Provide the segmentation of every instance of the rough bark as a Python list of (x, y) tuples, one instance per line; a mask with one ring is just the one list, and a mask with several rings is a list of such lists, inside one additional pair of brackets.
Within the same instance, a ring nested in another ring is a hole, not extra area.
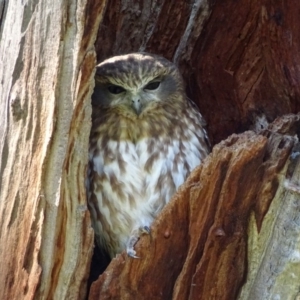
[[(142, 259), (132, 259), (123, 254), (114, 259), (106, 270), (92, 286), (89, 299), (237, 299), (244, 283), (240, 299), (273, 299), (275, 294), (292, 298), (297, 295), (300, 274), (296, 270), (298, 266), (297, 254), (299, 250), (297, 239), (300, 230), (298, 205), (299, 195), (286, 187), (287, 178), (293, 182), (297, 182), (300, 170), (299, 154), (296, 161), (289, 161), (294, 146), (300, 147), (295, 134), (295, 128), (300, 128), (300, 115), (296, 116), (291, 115), (278, 120), (277, 124), (258, 134), (251, 131), (232, 136), (215, 146), (211, 154), (200, 167), (194, 170), (189, 178), (151, 227), (151, 237), (143, 236), (136, 246), (137, 254)], [(289, 286), (283, 284), (289, 278)], [(290, 236), (294, 237), (296, 241), (290, 241)], [(293, 276), (289, 273), (293, 269)]]
[(233, 133), (241, 132), (260, 124), (265, 126), (279, 116), (289, 113), (297, 113), (300, 109), (300, 86), (299, 47), (300, 41), (299, 18), (300, 3), (296, 0), (286, 2), (271, 0), (234, 0), (158, 1), (111, 0), (99, 28), (96, 46), (98, 61), (116, 54), (137, 51), (146, 51), (160, 54), (176, 62), (180, 67), (186, 81), (188, 94), (198, 105), (208, 123), (209, 134), (213, 145)]
[[(295, 239), (299, 229), (297, 220), (293, 230), (287, 224), (293, 223), (297, 215), (286, 207), (294, 207), (297, 196), (297, 186), (296, 171), (293, 179), (288, 167), (297, 163), (288, 161), (293, 145), (298, 140), (293, 137), (300, 132), (294, 129), (299, 125), (298, 116), (288, 116), (273, 124), (294, 124), (283, 132), (274, 125), (264, 132), (246, 134), (231, 137), (217, 146), (204, 166), (196, 171), (153, 226), (152, 242), (144, 236), (138, 246), (142, 260), (132, 260), (123, 255), (112, 261), (108, 269), (91, 288), (90, 299), (126, 299), (151, 297), (155, 299), (260, 299), (267, 299), (279, 295), (295, 297), (298, 278), (296, 274), (297, 263), (293, 263), (298, 245), (281, 236), (279, 241), (266, 233), (270, 232), (276, 234), (283, 224)], [(269, 0), (216, 1), (174, 2), (160, 1), (151, 12), (151, 18), (147, 19), (148, 7), (140, 2), (115, 0), (110, 2), (99, 29), (96, 45), (98, 61), (116, 54), (142, 50), (161, 54), (178, 63), (186, 81), (188, 94), (196, 102), (207, 121), (211, 140), (213, 145), (232, 134), (251, 129), (257, 132), (266, 128), (274, 119), (287, 113), (297, 113), (300, 107), (299, 96), (299, 36), (297, 16), (300, 8), (299, 2), (293, 1), (286, 3)], [(285, 284), (287, 273), (282, 271), (285, 267), (293, 272), (294, 279)], [(283, 261), (281, 251), (289, 252)], [(275, 272), (268, 275), (268, 265)], [(281, 248), (283, 242), (288, 244), (287, 248)], [(282, 213), (282, 205), (288, 210)]]
[(86, 165), (91, 112), (90, 97), (93, 87), (93, 71), (95, 63), (94, 43), (103, 5), (94, 6), (92, 1), (73, 1), (69, 3), (65, 1), (3, 1), (0, 7), (1, 25), (0, 32), (0, 75), (1, 79), (0, 98), (0, 152), (1, 156), (0, 179), (0, 258), (1, 262), (0, 283), (0, 299), (83, 299), (86, 293), (86, 285), (93, 246), (93, 235), (86, 203), (84, 180)]
[[(30, 0), (26, 2), (0, 0), (0, 229), (0, 297), (6, 299), (84, 299), (93, 245), (93, 235), (86, 206), (84, 183), (91, 110), (89, 99), (93, 88), (93, 69), (95, 62), (116, 54), (138, 51), (147, 51), (165, 56), (178, 64), (186, 81), (188, 94), (198, 105), (208, 124), (208, 132), (213, 145), (225, 139), (216, 146), (204, 165), (196, 169), (153, 226), (151, 239), (144, 236), (136, 247), (141, 260), (131, 260), (123, 254), (114, 259), (107, 270), (92, 287), (89, 299), (146, 299), (189, 299), (271, 299), (279, 295), (286, 299), (296, 297), (300, 273), (297, 269), (299, 245), (298, 195), (299, 189), (299, 150), (291, 150), (299, 133), (299, 115), (280, 118), (269, 126), (274, 119), (288, 113), (297, 113), (300, 107), (299, 94), (299, 14), (300, 2), (292, 0), (287, 3), (273, 0), (218, 0), (172, 1), (122, 0), (100, 1), (82, 0), (58, 1)], [(96, 55), (93, 47), (96, 35)], [(255, 131), (235, 135), (250, 129)]]
[(299, 74), (300, 70), (298, 62), (300, 58), (299, 47), (300, 42), (299, 23), (298, 17), (300, 6), (298, 1), (253, 0), (227, 1), (216, 1), (211, 17), (193, 50), (191, 61), (195, 71), (192, 77), (193, 90), (210, 126), (210, 134), (216, 143), (233, 132), (240, 132), (261, 121), (272, 122), (276, 117), (289, 113), (296, 113), (300, 111)]

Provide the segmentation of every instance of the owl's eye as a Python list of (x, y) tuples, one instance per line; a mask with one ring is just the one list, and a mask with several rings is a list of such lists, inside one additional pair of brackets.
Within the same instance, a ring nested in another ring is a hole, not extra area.
[(110, 93), (115, 94), (119, 94), (125, 91), (125, 89), (119, 86), (115, 85), (111, 85), (106, 88), (108, 89)]
[(160, 81), (153, 81), (155, 82), (151, 82), (147, 84), (144, 88), (144, 89), (149, 90), (155, 90), (159, 87), (160, 83)]

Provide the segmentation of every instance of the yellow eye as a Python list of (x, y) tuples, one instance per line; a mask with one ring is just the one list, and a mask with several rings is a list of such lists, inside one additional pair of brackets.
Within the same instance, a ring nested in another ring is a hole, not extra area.
[(154, 90), (158, 88), (160, 84), (160, 81), (153, 81), (155, 82), (151, 82), (147, 84), (144, 88), (144, 89), (149, 90)]
[(111, 85), (107, 87), (108, 91), (113, 94), (119, 94), (125, 91), (125, 89), (119, 86), (115, 85)]

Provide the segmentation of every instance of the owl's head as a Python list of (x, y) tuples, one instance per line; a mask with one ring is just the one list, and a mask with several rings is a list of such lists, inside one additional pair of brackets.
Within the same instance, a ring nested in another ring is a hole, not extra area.
[(99, 64), (96, 71), (96, 83), (93, 98), (93, 105), (105, 107), (117, 107), (120, 109), (125, 110), (138, 115), (145, 111), (155, 107), (160, 103), (170, 101), (183, 101), (184, 87), (182, 78), (177, 68), (173, 63), (162, 57), (146, 53), (134, 53), (130, 54), (117, 56), (108, 59)]

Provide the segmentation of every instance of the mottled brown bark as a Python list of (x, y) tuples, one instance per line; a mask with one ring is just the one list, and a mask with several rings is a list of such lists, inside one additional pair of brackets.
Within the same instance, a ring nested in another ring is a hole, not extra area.
[[(281, 295), (282, 299), (295, 298), (298, 294), (299, 271), (297, 267), (299, 244), (299, 220), (298, 189), (300, 178), (298, 148), (291, 149), (299, 136), (299, 115), (281, 117), (268, 127), (268, 123), (285, 114), (299, 112), (299, 77), (300, 43), (299, 22), (300, 1), (253, 0), (137, 1), (131, 0), (51, 2), (29, 1), (25, 4), (14, 0), (0, 2), (0, 152), (1, 156), (0, 173), (0, 296), (4, 299), (84, 299), (92, 249), (92, 233), (86, 205), (84, 183), (91, 109), (89, 100), (93, 85), (93, 70), (96, 56), (98, 61), (116, 54), (140, 51), (146, 51), (162, 55), (178, 64), (186, 82), (188, 95), (195, 101), (207, 121), (209, 135), (215, 148), (202, 167), (197, 168), (152, 227), (152, 236), (142, 238), (137, 247), (140, 260), (133, 260), (123, 254), (114, 259), (104, 274), (92, 285), (90, 299), (233, 299), (267, 299)], [(97, 30), (96, 55), (93, 46)]]
[[(192, 3), (181, 1), (159, 1), (150, 7), (143, 2), (113, 0), (108, 6), (98, 32), (96, 47), (98, 62), (112, 55), (137, 51), (147, 51), (160, 54), (178, 63), (186, 81), (188, 94), (198, 105), (208, 123), (208, 131), (213, 145), (230, 135), (251, 129), (257, 132), (233, 136), (217, 145), (209, 159), (192, 177), (160, 217), (153, 229), (153, 245), (145, 236), (140, 243), (142, 260), (133, 261), (123, 255), (114, 260), (107, 270), (92, 287), (90, 299), (106, 298), (143, 299), (146, 295), (158, 299), (231, 299), (239, 297), (254, 299), (268, 299), (275, 290), (286, 296), (295, 295), (294, 291), (287, 292), (279, 285), (284, 285), (279, 277), (267, 274), (267, 261), (281, 275), (277, 261), (283, 261), (279, 254), (280, 246), (271, 238), (266, 237), (266, 231), (276, 231), (277, 217), (287, 220), (294, 218), (293, 214), (282, 217), (279, 203), (286, 201), (284, 191), (286, 177), (291, 179), (295, 162), (291, 163), (289, 159), (295, 139), (295, 135), (299, 137), (299, 116), (288, 116), (277, 120), (268, 129), (268, 124), (284, 114), (299, 112), (300, 105), (299, 90), (299, 49), (300, 41), (298, 16), (300, 8), (299, 1), (281, 2), (271, 0), (213, 1), (196, 1)], [(268, 261), (263, 252), (273, 248), (277, 249)], [(203, 173), (206, 167), (214, 175), (210, 180)], [(165, 231), (173, 233), (168, 240), (163, 238)], [(177, 260), (176, 266), (171, 271), (168, 264)], [(263, 294), (263, 288), (269, 284), (269, 294)], [(174, 242), (180, 249), (180, 256), (175, 249)], [(189, 186), (196, 176), (198, 181)], [(263, 279), (260, 274), (271, 280)], [(145, 251), (145, 245), (150, 248)]]
[(69, 3), (54, 0), (50, 2), (40, 1), (0, 1), (0, 131), (0, 252), (1, 267), (0, 278), (0, 299), (84, 299), (87, 292), (87, 283), (93, 246), (93, 233), (87, 208), (84, 180), (85, 176), (91, 115), (90, 98), (93, 88), (93, 72), (95, 64), (95, 55), (93, 47), (101, 14), (104, 8), (102, 4), (95, 5), (92, 1), (73, 1)]
[(300, 116), (289, 116), (277, 121), (277, 124), (285, 124), (288, 129), (283, 133), (278, 129), (274, 132), (275, 124), (259, 134), (249, 131), (239, 135), (233, 135), (216, 146), (203, 165), (195, 170), (152, 226), (152, 239), (147, 236), (142, 237), (136, 248), (141, 259), (132, 259), (123, 254), (114, 259), (108, 268), (92, 286), (89, 299), (228, 299), (236, 299), (243, 283), (247, 280), (247, 255), (248, 233), (251, 213), (257, 218), (257, 227), (261, 228), (264, 215), (279, 186), (284, 184), (285, 176), (279, 180), (279, 174), (283, 169), (285, 175), (292, 149), (297, 142), (293, 128), (300, 126)]
[(299, 54), (300, 34), (298, 28), (300, 3), (296, 1), (283, 2), (270, 0), (245, 0), (237, 1), (216, 1), (211, 16), (197, 42), (194, 48), (191, 58), (193, 68), (192, 83), (192, 91), (209, 124), (210, 132), (213, 141), (219, 141), (233, 132), (243, 131), (256, 122), (258, 117), (264, 116), (270, 123), (278, 116), (288, 113), (297, 113), (300, 109), (299, 66), (300, 52)]
[(286, 2), (270, 0), (212, 1), (197, 1), (189, 3), (185, 1), (157, 1), (157, 3), (145, 1), (131, 1), (112, 0), (108, 6), (103, 21), (100, 26), (96, 46), (98, 61), (116, 54), (143, 50), (162, 55), (178, 63), (185, 78), (189, 95), (196, 102), (207, 121), (211, 141), (215, 144), (233, 133), (240, 132), (257, 125), (259, 119), (265, 119), (271, 123), (276, 117), (289, 113), (296, 113), (300, 110), (299, 65), (300, 54), (299, 49), (300, 40), (299, 25), (299, 18), (300, 3), (296, 0)]

